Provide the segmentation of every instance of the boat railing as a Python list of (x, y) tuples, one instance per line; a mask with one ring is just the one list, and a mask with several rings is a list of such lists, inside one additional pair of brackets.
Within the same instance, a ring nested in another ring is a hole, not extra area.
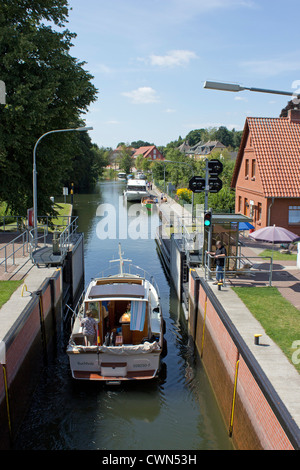
[[(153, 285), (157, 292), (159, 298), (159, 289), (155, 277), (146, 270), (136, 265), (130, 263), (126, 265), (123, 262), (122, 273), (121, 275), (118, 262), (116, 265), (112, 264), (111, 263), (110, 267), (100, 272), (98, 276), (95, 276), (95, 278), (103, 278), (115, 276), (125, 276), (130, 277), (130, 275), (142, 277), (141, 278), (148, 281)], [(112, 260), (115, 261), (120, 261), (118, 260)]]
[(69, 314), (69, 310), (72, 314), (70, 320), (71, 330), (72, 330), (75, 320), (80, 313), (81, 307), (83, 305), (83, 301), (85, 296), (86, 291), (84, 290), (81, 295), (74, 309), (72, 308), (67, 304), (66, 305), (66, 306), (68, 310), (65, 314), (64, 317), (64, 322), (65, 322)]

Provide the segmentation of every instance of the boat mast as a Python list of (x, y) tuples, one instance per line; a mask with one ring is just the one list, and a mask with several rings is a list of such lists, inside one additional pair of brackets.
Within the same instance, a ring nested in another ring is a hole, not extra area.
[(131, 262), (132, 260), (127, 259), (123, 259), (122, 254), (121, 248), (121, 244), (119, 242), (119, 259), (115, 260), (111, 260), (110, 262), (115, 262), (119, 261), (120, 265), (120, 275), (123, 276), (123, 269), (124, 261)]

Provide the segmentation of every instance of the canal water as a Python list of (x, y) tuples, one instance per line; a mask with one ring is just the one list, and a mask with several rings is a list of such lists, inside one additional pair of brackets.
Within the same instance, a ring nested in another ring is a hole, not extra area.
[(79, 230), (85, 235), (85, 284), (109, 266), (109, 259), (118, 258), (118, 245), (120, 241), (124, 257), (154, 275), (160, 290), (161, 303), (166, 326), (166, 337), (168, 345), (168, 354), (163, 360), (161, 375), (157, 381), (124, 383), (119, 386), (109, 386), (101, 383), (75, 382), (70, 377), (68, 359), (65, 353), (67, 335), (61, 339), (55, 356), (43, 372), (15, 444), (16, 449), (39, 450), (158, 450), (231, 450), (232, 446), (218, 408), (214, 395), (200, 361), (195, 359), (193, 348), (188, 339), (186, 320), (173, 288), (161, 264), (154, 237), (159, 221), (158, 212), (148, 213), (138, 205), (132, 203), (124, 204), (122, 196), (124, 182), (102, 181), (93, 194), (74, 196), (74, 214), (79, 216)]

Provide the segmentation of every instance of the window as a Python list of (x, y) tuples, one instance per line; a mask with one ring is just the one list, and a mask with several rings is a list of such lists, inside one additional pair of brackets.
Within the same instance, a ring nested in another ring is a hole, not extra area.
[(248, 178), (249, 172), (249, 159), (246, 159), (245, 162), (245, 178)]
[(262, 215), (262, 204), (260, 203), (258, 203), (257, 208), (257, 217), (260, 222)]
[(300, 206), (289, 206), (289, 214), (288, 223), (291, 224), (300, 224)]
[(244, 215), (247, 215), (247, 210), (249, 206), (248, 200), (249, 199), (245, 198), (244, 203)]
[(238, 203), (238, 212), (240, 212), (241, 214), (242, 210), (242, 198), (243, 197), (239, 196)]
[(254, 180), (255, 179), (256, 167), (256, 161), (257, 160), (253, 159), (251, 165), (251, 176)]

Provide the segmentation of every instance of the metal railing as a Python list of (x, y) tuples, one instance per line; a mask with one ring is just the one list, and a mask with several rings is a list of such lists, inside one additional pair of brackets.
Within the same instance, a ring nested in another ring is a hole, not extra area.
[[(223, 277), (223, 285), (227, 284), (226, 283), (226, 278), (233, 276), (231, 275), (239, 276), (243, 276), (248, 275), (252, 277), (256, 274), (266, 273), (268, 277), (269, 286), (272, 286), (273, 258), (269, 256), (260, 257), (246, 257), (241, 255), (239, 256), (226, 256), (225, 259), (223, 271), (222, 273)], [(214, 260), (214, 256), (205, 251), (205, 279), (212, 278), (210, 277), (217, 272), (211, 268), (211, 261)], [(269, 269), (256, 268), (257, 262), (259, 259), (259, 264), (262, 264), (264, 259), (269, 261)], [(226, 263), (231, 260), (235, 261), (234, 262), (234, 269), (226, 268)], [(256, 263), (251, 262), (256, 259)]]
[[(51, 229), (53, 229), (53, 240), (57, 238), (57, 243), (59, 250), (62, 255), (66, 254), (73, 239), (75, 234), (77, 233), (78, 223), (78, 217), (72, 216), (66, 216), (65, 219), (67, 219), (67, 225), (62, 225), (63, 224), (55, 225), (51, 224)], [(39, 226), (38, 228), (41, 234), (35, 239), (35, 230), (33, 229), (28, 232), (29, 234), (30, 253), (31, 256), (36, 247), (39, 242), (45, 246), (50, 243), (47, 243), (47, 239), (49, 234), (49, 223)], [(65, 226), (65, 228), (62, 232), (58, 231), (63, 228)]]
[(11, 257), (12, 261), (12, 265), (15, 265), (16, 254), (22, 249), (22, 255), (25, 256), (25, 252), (29, 252), (29, 240), (28, 231), (22, 233), (11, 241), (7, 243), (7, 244), (0, 248), (0, 258), (5, 258), (0, 262), (0, 266), (4, 265), (5, 272), (7, 272), (8, 261)]

